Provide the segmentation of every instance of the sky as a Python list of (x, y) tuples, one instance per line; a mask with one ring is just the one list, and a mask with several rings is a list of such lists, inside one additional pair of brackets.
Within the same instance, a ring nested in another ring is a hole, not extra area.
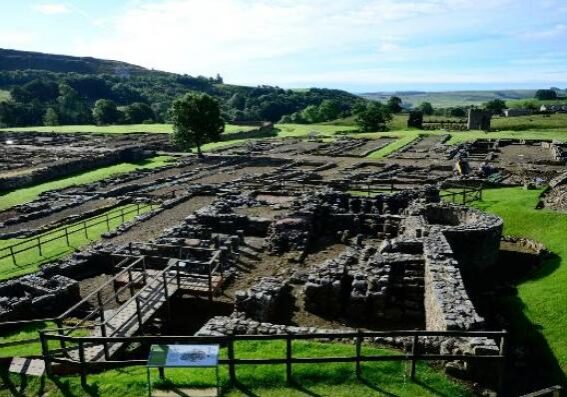
[(227, 83), (249, 85), (269, 84), (289, 88), (312, 87), (340, 88), (355, 92), (410, 90), (441, 90), (567, 87), (567, 0), (124, 0), (68, 0), (62, 1), (0, 0), (0, 48), (6, 48), (119, 60), (151, 68), (184, 74), (213, 76), (219, 73)]

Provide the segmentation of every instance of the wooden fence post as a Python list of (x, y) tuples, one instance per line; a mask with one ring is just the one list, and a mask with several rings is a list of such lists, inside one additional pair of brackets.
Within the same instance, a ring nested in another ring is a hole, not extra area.
[(413, 340), (411, 352), (412, 357), (411, 362), (410, 377), (413, 381), (415, 380), (416, 366), (416, 357), (415, 357), (417, 353), (419, 337), (416, 333), (413, 338)]
[(141, 312), (141, 308), (139, 300), (139, 296), (135, 298), (137, 317), (139, 325), (139, 331), (143, 336), (143, 320)]
[(40, 236), (38, 236), (37, 239), (37, 244), (39, 252), (39, 255), (42, 256), (43, 256), (41, 243)]
[(234, 338), (232, 335), (228, 335), (227, 338), (227, 353), (228, 357), (229, 375), (229, 381), (233, 386), (236, 382), (235, 361), (234, 346)]
[(88, 386), (87, 385), (87, 375), (85, 359), (84, 345), (82, 340), (79, 340), (78, 345), (79, 343), (79, 351), (80, 369), (81, 385), (84, 387)]
[(362, 374), (361, 367), (361, 352), (362, 336), (362, 332), (363, 331), (359, 330), (357, 331), (358, 335), (356, 337), (356, 377), (360, 379)]
[(169, 298), (168, 287), (167, 276), (165, 272), (164, 271), (163, 276), (164, 294), (166, 307), (168, 319), (171, 320), (171, 307)]
[(121, 207), (120, 212), (122, 223), (124, 223), (125, 222), (124, 209), (122, 208)]
[(137, 214), (139, 217), (140, 213), (140, 203), (138, 203), (140, 202), (136, 203), (137, 209)]
[(499, 367), (499, 379), (498, 392), (498, 396), (505, 396), (505, 384), (504, 377), (505, 379), (506, 357), (506, 352), (505, 354), (506, 346), (506, 342), (505, 340), (506, 336), (505, 334), (501, 336), (499, 350), (500, 348), (500, 355), (502, 356)]
[(292, 357), (292, 336), (293, 335), (289, 334), (286, 337), (286, 380), (288, 384), (292, 383), (293, 379), (292, 378), (292, 361), (291, 363)]
[(110, 225), (108, 211), (105, 215), (106, 220), (107, 230), (109, 233), (110, 229)]
[(70, 245), (68, 230), (68, 229), (66, 226), (64, 230), (65, 231), (65, 235), (67, 247), (71, 246)]
[(39, 332), (40, 336), (41, 345), (42, 351), (42, 356), (43, 360), (44, 360), (46, 373), (47, 377), (51, 377), (53, 375), (50, 356), (49, 355), (48, 341), (47, 340), (44, 332), (43, 330)]
[(131, 297), (133, 297), (135, 293), (134, 291), (134, 287), (133, 282), (131, 268), (128, 268), (127, 272), (128, 274), (128, 283)]
[(89, 238), (88, 235), (88, 230), (86, 221), (84, 221), (83, 224), (85, 238), (87, 239)]
[(9, 248), (10, 254), (12, 258), (13, 264), (15, 266), (17, 266), (17, 263), (13, 249), (13, 248), (11, 245)]
[[(100, 314), (101, 330), (101, 336), (105, 338), (107, 337), (105, 318), (104, 308), (103, 306), (102, 297), (100, 291), (98, 291), (97, 294), (97, 298), (99, 309)], [(108, 344), (105, 342), (103, 342), (103, 348), (104, 352), (105, 360), (109, 361), (110, 360), (110, 356), (108, 348)]]

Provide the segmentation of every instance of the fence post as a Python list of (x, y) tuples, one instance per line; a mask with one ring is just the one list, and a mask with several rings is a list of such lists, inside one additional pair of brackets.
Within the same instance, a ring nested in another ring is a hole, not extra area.
[(90, 238), (88, 236), (88, 230), (86, 221), (83, 222), (83, 224), (85, 237), (86, 239)]
[(45, 368), (47, 376), (47, 377), (51, 377), (53, 374), (52, 370), (51, 361), (49, 355), (48, 341), (46, 339), (45, 334), (43, 330), (39, 331), (40, 337), (42, 352), (42, 356), (45, 364)]
[(143, 256), (142, 259), (142, 272), (143, 284), (146, 285), (147, 283), (147, 275), (146, 260), (146, 256)]
[(180, 264), (178, 260), (176, 263), (176, 271), (177, 283), (178, 289), (181, 289), (181, 283), (180, 268)]
[(41, 242), (40, 237), (42, 236), (38, 236), (37, 239), (37, 243), (40, 257), (41, 256), (43, 256)]
[(143, 335), (143, 320), (141, 312), (140, 302), (139, 301), (139, 297), (137, 297), (135, 298), (137, 317), (139, 325), (139, 330), (142, 335)]
[(132, 276), (131, 268), (128, 268), (127, 272), (128, 274), (128, 283), (131, 297), (135, 296), (134, 295), (134, 288)]
[[(101, 336), (105, 338), (107, 337), (105, 318), (104, 310), (103, 305), (102, 299), (100, 291), (98, 291), (97, 294), (97, 299), (99, 308), (101, 325)], [(104, 352), (105, 360), (109, 361), (110, 360), (110, 356), (108, 348), (108, 344), (105, 342), (103, 342), (103, 348)]]
[(213, 301), (213, 292), (212, 273), (212, 264), (210, 260), (208, 263), (208, 281), (209, 297), (209, 301)]
[(137, 214), (139, 217), (140, 213), (140, 203), (138, 203), (140, 202), (136, 203), (137, 209)]
[(289, 334), (286, 337), (286, 380), (288, 384), (292, 383), (292, 361), (291, 363), (292, 357), (292, 336), (293, 335)]
[(505, 334), (501, 337), (499, 349), (500, 349), (500, 355), (503, 357), (500, 359), (499, 372), (499, 379), (498, 392), (498, 396), (504, 396), (505, 383), (504, 380), (506, 364), (506, 356), (505, 352), (506, 346), (505, 337), (506, 339), (506, 334)]
[(124, 209), (122, 207), (120, 210), (121, 220), (122, 218), (122, 223), (126, 222), (125, 221), (124, 213)]
[(111, 231), (110, 230), (110, 226), (109, 219), (108, 211), (105, 215), (107, 228), (107, 232)]
[(361, 367), (361, 353), (362, 335), (362, 331), (358, 329), (356, 339), (356, 377), (360, 379), (362, 374)]
[(412, 381), (415, 380), (416, 366), (416, 357), (415, 357), (417, 353), (419, 337), (416, 333), (413, 337), (412, 347), (411, 352), (412, 357), (411, 362), (410, 376)]
[(236, 382), (235, 364), (234, 343), (234, 338), (232, 335), (228, 335), (227, 338), (227, 353), (228, 357), (229, 375), (229, 380), (231, 384), (235, 384)]
[(58, 330), (57, 329), (58, 334), (61, 338), (60, 339), (60, 345), (62, 349), (66, 349), (66, 345), (65, 341), (62, 337), (64, 336), (64, 331), (62, 330), (63, 326), (62, 320), (59, 318), (55, 320)]
[(66, 243), (69, 248), (70, 245), (69, 238), (68, 229), (66, 226), (64, 229), (65, 233)]
[(12, 259), (14, 267), (15, 266), (17, 266), (17, 264), (14, 252), (13, 251), (13, 247), (11, 246), (10, 245), (9, 249)]
[(87, 373), (85, 363), (85, 358), (84, 345), (82, 340), (78, 340), (79, 347), (79, 351), (80, 369), (81, 385), (84, 387), (88, 386), (87, 385)]
[(171, 320), (171, 309), (168, 290), (167, 276), (165, 272), (163, 274), (164, 294), (166, 307), (168, 319)]

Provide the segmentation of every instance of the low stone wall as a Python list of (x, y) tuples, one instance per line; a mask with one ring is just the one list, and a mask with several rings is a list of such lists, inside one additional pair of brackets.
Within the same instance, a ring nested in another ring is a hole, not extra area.
[(288, 281), (277, 277), (262, 277), (258, 282), (247, 290), (240, 290), (235, 293), (235, 311), (244, 313), (250, 318), (255, 320), (264, 322), (277, 321), (278, 315), (278, 310), (282, 304), (286, 302), (291, 303), (289, 297), (290, 287)]

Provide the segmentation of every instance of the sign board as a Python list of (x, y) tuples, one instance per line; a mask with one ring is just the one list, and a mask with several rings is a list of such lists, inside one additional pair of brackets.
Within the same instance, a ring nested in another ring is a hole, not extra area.
[(152, 345), (148, 362), (148, 367), (214, 367), (218, 365), (219, 353), (219, 345)]

